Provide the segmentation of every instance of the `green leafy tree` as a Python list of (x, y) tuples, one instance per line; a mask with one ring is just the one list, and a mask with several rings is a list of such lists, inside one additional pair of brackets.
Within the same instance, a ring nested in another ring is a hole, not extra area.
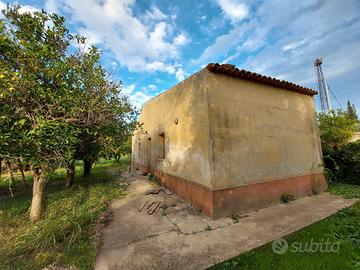
[(347, 106), (347, 113), (349, 118), (354, 120), (358, 121), (358, 117), (356, 111), (355, 105), (350, 103), (350, 102), (348, 99)]
[(323, 151), (325, 154), (329, 152), (334, 149), (338, 148), (348, 143), (354, 132), (356, 128), (357, 121), (353, 119), (349, 118), (347, 112), (340, 110), (336, 110), (338, 111), (333, 111), (329, 114), (325, 114), (321, 113), (318, 114), (318, 122), (320, 131), (320, 135)]
[(81, 106), (84, 117), (79, 136), (79, 143), (75, 146), (76, 158), (84, 161), (84, 176), (89, 175), (93, 164), (100, 156), (109, 157), (114, 157), (119, 154), (120, 150), (126, 142), (132, 131), (137, 124), (137, 112), (130, 104), (127, 97), (121, 94), (121, 85), (118, 81), (113, 81), (100, 64), (101, 54), (96, 48), (93, 47), (88, 50), (80, 50), (77, 54), (79, 77), (84, 95)]
[[(4, 13), (5, 19), (1, 20), (0, 29), (0, 83), (2, 87), (0, 90), (1, 104), (8, 104), (1, 108), (1, 121), (6, 124), (1, 131), (1, 137), (5, 138), (6, 154), (13, 157), (20, 156), (30, 162), (33, 179), (33, 194), (30, 215), (31, 221), (36, 221), (41, 217), (44, 207), (44, 189), (51, 173), (66, 160), (70, 159), (74, 154), (72, 147), (77, 141), (78, 130), (72, 123), (78, 122), (81, 118), (80, 101), (83, 95), (74, 82), (73, 70), (76, 68), (68, 55), (69, 45), (73, 42), (80, 42), (79, 38), (70, 35), (64, 25), (64, 18), (56, 15), (41, 12), (19, 14), (19, 7), (9, 7)], [(19, 145), (19, 141), (24, 143)]]
[(136, 123), (137, 113), (129, 103), (128, 98), (122, 95), (120, 83), (113, 81), (100, 64), (101, 54), (95, 47), (85, 49), (85, 37), (70, 35), (62, 17), (44, 12), (24, 13), (20, 15), (18, 7), (8, 7), (4, 14), (6, 19), (0, 20), (0, 102), (1, 144), (0, 157), (9, 160), (25, 160), (29, 162), (33, 177), (33, 194), (30, 213), (30, 220), (35, 221), (41, 217), (44, 207), (44, 190), (51, 173), (60, 166), (64, 166), (67, 171), (66, 185), (71, 187), (74, 177), (76, 159), (84, 160), (84, 174), (90, 173), (92, 164), (100, 156), (115, 156), (126, 141)]
[[(23, 149), (25, 149), (28, 145), (27, 139), (24, 132), (26, 131), (26, 120), (16, 113), (16, 108), (6, 101), (6, 93), (1, 93), (0, 100), (0, 163), (2, 160), (6, 167), (8, 172), (10, 173), (10, 177), (6, 178), (9, 182), (9, 190), (11, 195), (13, 196), (13, 183), (14, 185), (13, 166), (15, 160), (19, 161), (18, 165), (22, 173), (22, 163), (20, 157), (22, 154)], [(9, 89), (11, 86), (11, 82), (14, 77), (8, 76), (10, 71), (0, 64), (0, 89)], [(0, 28), (1, 26), (1, 20), (0, 22)]]

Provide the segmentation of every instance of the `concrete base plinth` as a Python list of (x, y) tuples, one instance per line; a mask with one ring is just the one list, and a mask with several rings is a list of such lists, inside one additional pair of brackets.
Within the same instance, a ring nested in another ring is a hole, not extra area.
[(142, 172), (152, 172), (159, 178), (163, 184), (183, 199), (189, 202), (202, 211), (211, 218), (216, 219), (233, 215), (238, 215), (281, 203), (281, 197), (284, 195), (289, 195), (294, 199), (318, 194), (327, 190), (327, 183), (322, 172), (321, 173), (270, 180), (234, 187), (217, 190), (211, 190), (206, 187), (188, 180), (165, 173), (159, 170), (152, 170), (149, 166), (136, 165)]

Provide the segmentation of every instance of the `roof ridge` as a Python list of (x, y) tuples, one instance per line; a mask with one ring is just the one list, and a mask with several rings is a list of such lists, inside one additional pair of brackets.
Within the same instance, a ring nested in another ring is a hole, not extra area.
[(210, 71), (216, 73), (230, 76), (235, 78), (239, 78), (264, 84), (286, 89), (292, 91), (311, 96), (317, 95), (319, 93), (312, 89), (301, 86), (285, 80), (281, 80), (273, 77), (262, 75), (261, 74), (237, 68), (235, 65), (229, 64), (210, 63), (205, 67)]

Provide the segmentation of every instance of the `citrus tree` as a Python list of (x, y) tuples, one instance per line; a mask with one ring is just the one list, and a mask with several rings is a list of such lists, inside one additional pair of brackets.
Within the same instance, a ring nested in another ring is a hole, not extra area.
[[(130, 104), (127, 96), (124, 96), (121, 91), (121, 83), (116, 81), (112, 80), (100, 63), (101, 57), (101, 53), (94, 46), (87, 50), (78, 50), (75, 56), (77, 63), (77, 72), (78, 84), (84, 96), (80, 104), (83, 114), (82, 122), (76, 125), (79, 128), (78, 141), (74, 147), (75, 153), (74, 159), (83, 160), (84, 166), (84, 176), (90, 175), (92, 164), (101, 156), (106, 157), (116, 157), (119, 152), (137, 124), (137, 118), (138, 112)], [(68, 187), (72, 185), (73, 175), (67, 178), (68, 182)], [(73, 172), (73, 168), (70, 168), (69, 173)], [(73, 164), (73, 161), (69, 161), (68, 164)]]
[(85, 37), (71, 35), (65, 25), (65, 19), (55, 14), (49, 14), (45, 12), (19, 13), (19, 6), (7, 8), (4, 12), (5, 18), (0, 21), (0, 93), (1, 149), (0, 156), (10, 160), (20, 157), (29, 163), (33, 177), (33, 193), (30, 214), (30, 220), (35, 221), (41, 217), (44, 209), (44, 190), (52, 172), (61, 165), (68, 169), (68, 185), (72, 184), (75, 158), (93, 161), (98, 155), (120, 145), (135, 123), (136, 114), (126, 97), (122, 97), (120, 83), (112, 82), (100, 63), (100, 52), (95, 48), (85, 49)]

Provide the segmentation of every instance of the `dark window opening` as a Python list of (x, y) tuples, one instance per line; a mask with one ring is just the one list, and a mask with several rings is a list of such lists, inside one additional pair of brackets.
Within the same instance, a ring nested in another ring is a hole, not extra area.
[(141, 143), (138, 143), (138, 158), (140, 159), (141, 145)]
[(159, 159), (164, 159), (165, 157), (165, 133), (160, 133), (159, 136), (159, 140), (158, 155)]

